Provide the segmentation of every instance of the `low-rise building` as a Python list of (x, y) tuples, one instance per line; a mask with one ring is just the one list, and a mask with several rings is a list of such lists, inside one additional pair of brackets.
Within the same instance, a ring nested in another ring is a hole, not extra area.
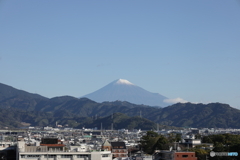
[(113, 158), (122, 157), (128, 157), (128, 151), (124, 142), (111, 142), (112, 152)]
[(160, 151), (153, 154), (153, 160), (197, 160), (197, 158), (195, 154), (195, 152), (180, 152), (164, 150), (165, 151)]
[(112, 160), (112, 156), (111, 151), (94, 151), (92, 150), (88, 151), (84, 151), (68, 148), (64, 145), (62, 144), (58, 144), (58, 140), (56, 144), (49, 144), (50, 141), (44, 141), (43, 139), (44, 144), (42, 143), (38, 145), (37, 142), (35, 146), (27, 146), (25, 142), (23, 141), (19, 141), (17, 147), (17, 160)]

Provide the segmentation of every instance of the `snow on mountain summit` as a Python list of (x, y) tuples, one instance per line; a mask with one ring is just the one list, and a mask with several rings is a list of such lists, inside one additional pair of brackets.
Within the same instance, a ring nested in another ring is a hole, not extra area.
[(118, 79), (120, 80), (117, 80), (116, 84), (122, 84), (131, 85), (135, 85), (127, 80), (123, 79)]

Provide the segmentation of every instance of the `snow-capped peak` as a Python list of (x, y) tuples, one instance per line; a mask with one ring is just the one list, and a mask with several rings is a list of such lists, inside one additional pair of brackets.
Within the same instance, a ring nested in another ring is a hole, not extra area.
[(133, 85), (135, 85), (127, 80), (123, 79), (119, 79), (116, 83), (117, 84), (122, 84)]

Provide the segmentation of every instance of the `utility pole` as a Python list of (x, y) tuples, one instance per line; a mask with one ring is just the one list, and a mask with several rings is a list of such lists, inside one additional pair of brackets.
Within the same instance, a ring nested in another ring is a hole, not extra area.
[(101, 124), (101, 136), (102, 134), (102, 122)]

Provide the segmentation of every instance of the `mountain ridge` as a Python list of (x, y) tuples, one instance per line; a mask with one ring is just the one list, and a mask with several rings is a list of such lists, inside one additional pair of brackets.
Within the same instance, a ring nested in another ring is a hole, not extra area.
[[(112, 115), (114, 113), (118, 112), (130, 117), (134, 117), (138, 116), (163, 125), (181, 127), (192, 127), (215, 128), (213, 127), (222, 128), (240, 128), (240, 110), (232, 107), (227, 104), (217, 103), (201, 104), (183, 103), (179, 103), (166, 107), (162, 108), (143, 105), (138, 105), (125, 101), (119, 101), (98, 103), (87, 98), (83, 98), (79, 99), (74, 97), (68, 96), (55, 97), (50, 99), (46, 98), (43, 98), (27, 92), (15, 89), (12, 87), (9, 88), (13, 92), (8, 92), (8, 86), (0, 87), (0, 97), (3, 97), (0, 101), (1, 127), (6, 123), (7, 126), (19, 126), (19, 122), (23, 122), (30, 123), (41, 126), (48, 125), (53, 125), (57, 121), (73, 125), (71, 126), (76, 128), (75, 121), (83, 121), (85, 125), (91, 122), (91, 117), (104, 117)], [(5, 115), (9, 112), (8, 116)]]
[(25, 95), (23, 96), (39, 99), (49, 99), (45, 97), (38, 94), (26, 92), (27, 91), (20, 90), (8, 85), (1, 83), (0, 84), (0, 100), (8, 98), (15, 96)]

